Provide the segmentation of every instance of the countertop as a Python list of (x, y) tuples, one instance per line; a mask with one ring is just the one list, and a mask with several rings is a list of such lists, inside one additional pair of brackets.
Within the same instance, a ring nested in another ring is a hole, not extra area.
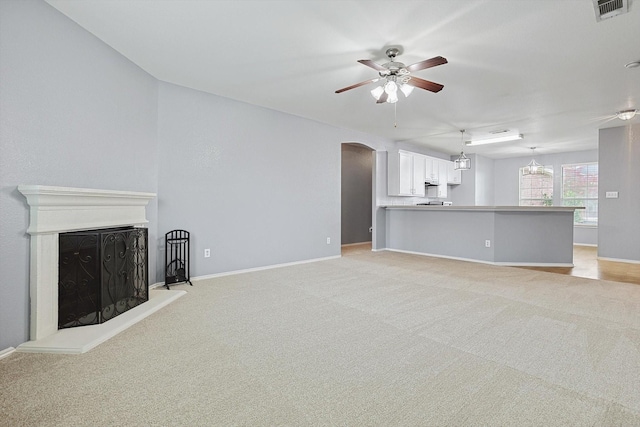
[(578, 209), (584, 209), (584, 207), (560, 206), (454, 206), (432, 205), (383, 205), (382, 208), (388, 209), (411, 210), (438, 211), (479, 211), (502, 212), (572, 212)]

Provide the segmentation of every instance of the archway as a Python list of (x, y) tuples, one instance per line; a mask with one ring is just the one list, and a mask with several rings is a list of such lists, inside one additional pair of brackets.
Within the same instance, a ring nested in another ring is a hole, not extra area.
[(373, 178), (375, 171), (375, 150), (361, 143), (342, 143), (341, 148), (341, 241), (342, 246), (354, 245), (372, 242), (373, 230), (373, 208), (375, 197), (373, 183)]

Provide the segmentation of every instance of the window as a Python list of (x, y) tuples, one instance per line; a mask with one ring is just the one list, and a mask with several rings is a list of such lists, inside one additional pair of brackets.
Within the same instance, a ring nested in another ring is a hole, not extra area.
[(523, 172), (524, 168), (520, 168), (519, 173), (520, 177), (519, 182), (519, 206), (551, 206), (553, 203), (553, 166), (544, 166), (544, 174), (524, 175)]
[(598, 163), (585, 163), (579, 164), (562, 165), (562, 206), (581, 206), (586, 208), (575, 211), (574, 220), (574, 224), (587, 225), (597, 225), (598, 215)]

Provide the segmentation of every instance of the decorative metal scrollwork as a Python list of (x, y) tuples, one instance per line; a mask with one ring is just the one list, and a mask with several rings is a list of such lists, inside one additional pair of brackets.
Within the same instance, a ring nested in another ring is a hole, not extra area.
[(60, 234), (59, 243), (59, 328), (64, 328), (105, 322), (148, 300), (148, 289), (147, 228), (124, 228), (86, 231)]

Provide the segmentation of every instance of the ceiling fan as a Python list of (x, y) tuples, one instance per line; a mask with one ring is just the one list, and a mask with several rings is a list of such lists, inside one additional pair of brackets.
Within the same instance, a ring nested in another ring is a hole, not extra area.
[(384, 79), (384, 84), (375, 88), (371, 92), (372, 96), (376, 99), (378, 104), (383, 103), (394, 103), (398, 101), (397, 93), (398, 87), (407, 97), (411, 93), (414, 87), (416, 87), (436, 93), (443, 89), (443, 85), (419, 78), (411, 75), (412, 72), (417, 71), (448, 63), (446, 58), (439, 56), (418, 62), (411, 65), (407, 66), (400, 62), (396, 62), (395, 59), (400, 52), (398, 48), (387, 48), (386, 53), (390, 61), (381, 65), (376, 63), (371, 60), (358, 60), (359, 63), (370, 67), (378, 71), (379, 77), (361, 82), (355, 84), (335, 91), (335, 93), (340, 93)]

